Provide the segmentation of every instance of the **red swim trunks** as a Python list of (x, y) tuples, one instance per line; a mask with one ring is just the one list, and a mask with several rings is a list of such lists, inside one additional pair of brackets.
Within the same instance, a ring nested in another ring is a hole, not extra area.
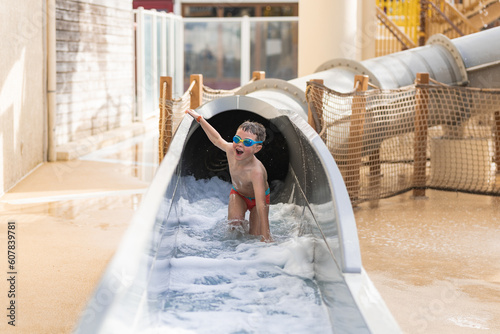
[[(235, 194), (239, 196), (244, 200), (247, 205), (247, 210), (249, 210), (249, 211), (255, 207), (256, 205), (256, 203), (255, 198), (246, 197), (242, 195), (236, 190), (233, 187), (230, 192), (230, 196), (231, 194)], [(270, 189), (269, 187), (266, 191), (266, 204), (270, 204)]]

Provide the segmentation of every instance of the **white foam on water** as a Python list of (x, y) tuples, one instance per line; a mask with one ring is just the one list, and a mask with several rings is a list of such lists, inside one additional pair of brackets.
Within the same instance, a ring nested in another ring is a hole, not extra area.
[[(301, 221), (293, 215), (296, 209), (293, 205), (279, 204), (270, 206), (270, 227), (275, 243), (260, 243), (260, 237), (252, 236), (242, 231), (231, 231), (226, 221), (228, 197), (230, 185), (218, 179), (206, 181), (196, 181), (188, 176), (184, 181), (189, 192), (196, 194), (193, 198), (179, 200), (182, 214), (177, 234), (175, 255), (170, 264), (170, 279), (168, 291), (163, 292), (158, 324), (155, 329), (160, 332), (177, 333), (322, 333), (331, 331), (328, 315), (313, 277), (313, 253), (314, 241), (310, 235), (299, 236)], [(210, 193), (206, 197), (201, 195), (209, 189)]]

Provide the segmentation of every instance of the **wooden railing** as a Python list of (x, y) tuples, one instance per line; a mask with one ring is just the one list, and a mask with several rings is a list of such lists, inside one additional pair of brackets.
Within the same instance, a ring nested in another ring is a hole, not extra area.
[(421, 0), (422, 3), (425, 3), (427, 10), (425, 14), (426, 18), (425, 33), (426, 39), (435, 34), (442, 34), (450, 38), (454, 38), (459, 37), (479, 31), (479, 29), (476, 29), (465, 15), (461, 13), (458, 9), (446, 1), (435, 1)]
[(376, 43), (376, 56), (381, 56), (425, 44), (428, 38), (436, 34), (442, 34), (450, 38), (454, 38), (477, 32), (500, 18), (500, 0), (464, 0), (459, 3), (452, 4), (446, 0), (408, 0), (404, 1), (376, 0), (377, 8), (376, 14), (379, 22)]
[(376, 41), (376, 57), (416, 47), (416, 44), (411, 37), (406, 34), (394, 21), (389, 18), (381, 8), (377, 7), (376, 10), (376, 14), (380, 24), (378, 32), (378, 37)]

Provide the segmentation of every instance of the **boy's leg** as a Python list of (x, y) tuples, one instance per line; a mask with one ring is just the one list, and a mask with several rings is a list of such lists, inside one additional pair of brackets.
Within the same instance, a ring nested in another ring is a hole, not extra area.
[[(257, 210), (257, 206), (254, 206), (250, 212), (250, 218), (249, 216), (250, 224), (249, 234), (254, 235), (265, 235), (269, 230), (269, 225), (265, 226), (264, 219), (259, 219), (259, 215)], [(267, 204), (265, 207), (265, 213), (268, 217), (269, 215), (269, 207)]]
[(237, 194), (231, 193), (229, 197), (228, 214), (228, 220), (230, 225), (241, 225), (245, 218), (245, 214), (247, 209), (247, 206), (244, 200)]

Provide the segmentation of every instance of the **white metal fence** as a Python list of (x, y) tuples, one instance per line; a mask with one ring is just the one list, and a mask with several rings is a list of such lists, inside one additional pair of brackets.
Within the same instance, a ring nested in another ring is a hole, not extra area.
[(174, 94), (182, 94), (183, 88), (182, 89), (183, 73), (178, 70), (183, 68), (183, 27), (182, 18), (170, 13), (158, 12), (154, 10), (145, 10), (141, 8), (134, 10), (135, 26), (136, 77), (136, 89), (137, 119), (142, 120), (152, 115), (157, 114), (159, 97), (159, 76), (172, 76), (174, 79)]

